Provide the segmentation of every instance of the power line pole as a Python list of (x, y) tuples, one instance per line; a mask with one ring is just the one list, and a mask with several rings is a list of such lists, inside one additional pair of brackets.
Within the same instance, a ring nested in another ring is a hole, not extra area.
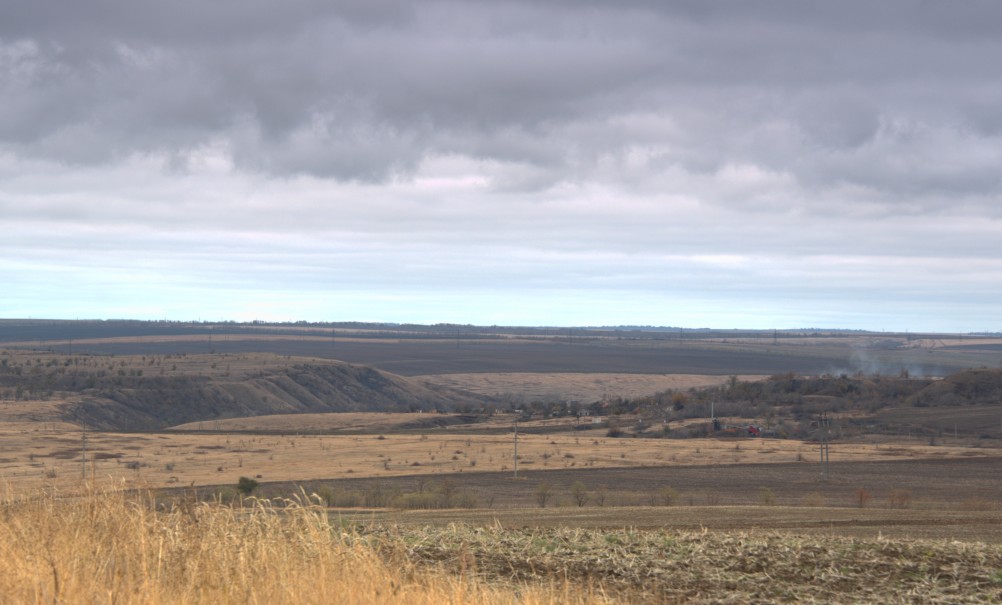
[(81, 461), (82, 467), (81, 469), (82, 473), (81, 475), (82, 481), (86, 482), (86, 445), (87, 443), (86, 428), (82, 426), (81, 441)]
[(517, 478), (518, 468), (518, 429), (517, 424), (518, 420), (516, 419), (514, 422), (514, 478)]
[(820, 453), (821, 477), (821, 481), (828, 481), (830, 476), (829, 463), (830, 459), (829, 444), (830, 420), (825, 412), (822, 412), (819, 419)]

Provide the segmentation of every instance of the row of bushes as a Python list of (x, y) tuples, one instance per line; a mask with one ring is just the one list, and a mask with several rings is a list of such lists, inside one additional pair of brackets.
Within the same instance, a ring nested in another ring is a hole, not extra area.
[[(333, 508), (355, 508), (438, 509), (467, 509), (493, 506), (493, 497), (488, 495), (485, 503), (466, 490), (460, 490), (450, 481), (444, 481), (434, 487), (417, 491), (405, 491), (398, 489), (388, 489), (379, 484), (374, 484), (365, 489), (336, 489), (330, 484), (315, 486), (311, 493), (320, 504)], [(605, 506), (609, 500), (609, 491), (604, 485), (592, 490), (580, 481), (576, 481), (566, 489), (558, 491), (548, 482), (538, 482), (532, 494), (533, 502), (543, 509), (549, 505), (564, 506)], [(712, 493), (703, 495), (697, 502), (692, 495), (684, 498), (680, 491), (668, 484), (651, 488), (644, 503), (650, 506), (705, 505), (716, 505), (721, 503), (718, 495)], [(912, 503), (911, 490), (896, 488), (886, 492), (884, 506), (892, 508), (910, 508)], [(878, 502), (868, 489), (860, 487), (850, 491), (842, 503), (860, 507), (872, 506)], [(225, 503), (237, 498), (237, 492), (248, 497), (259, 485), (252, 479), (241, 477), (235, 491), (229, 490), (215, 495)], [(815, 507), (837, 504), (820, 492), (810, 492), (791, 504)], [(770, 488), (762, 486), (754, 496), (756, 503), (762, 505), (777, 505), (779, 500)]]
[[(336, 489), (333, 485), (327, 484), (316, 486), (312, 491), (324, 506), (335, 508), (355, 508), (360, 507), (373, 508), (428, 509), (475, 508), (481, 505), (477, 498), (465, 490), (460, 490), (450, 481), (443, 481), (435, 487), (418, 491), (404, 491), (398, 488), (385, 488), (379, 484), (374, 484), (364, 490), (352, 489)], [(258, 487), (258, 481), (241, 476), (235, 491), (244, 496), (252, 495)], [(218, 494), (224, 500), (235, 497), (235, 493), (227, 490)]]

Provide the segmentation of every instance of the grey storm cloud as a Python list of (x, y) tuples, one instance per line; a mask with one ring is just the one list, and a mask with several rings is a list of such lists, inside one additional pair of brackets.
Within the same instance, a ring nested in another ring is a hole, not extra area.
[[(227, 140), (238, 164), (248, 170), (376, 181), (411, 173), (427, 154), (456, 153), (535, 167), (537, 186), (586, 177), (600, 159), (649, 144), (648, 137), (624, 124), (623, 118), (654, 114), (674, 121), (675, 132), (661, 134), (662, 160), (695, 171), (719, 168), (721, 163), (752, 161), (789, 172), (806, 182), (848, 180), (883, 191), (896, 189), (882, 175), (904, 181), (922, 158), (901, 157), (902, 148), (949, 152), (952, 138), (997, 143), (1002, 123), (1002, 82), (996, 57), (1002, 55), (1002, 7), (992, 2), (966, 3), (963, 12), (946, 3), (897, 0), (893, 2), (620, 2), (428, 2), (417, 5), (401, 2), (15, 2), (0, 25), (3, 106), (0, 110), (0, 138), (19, 153), (72, 162), (106, 162), (130, 153), (181, 153), (210, 141)], [(950, 189), (991, 186), (992, 155), (958, 167), (921, 166), (934, 186)], [(897, 154), (897, 163), (869, 175), (873, 153)]]
[(1002, 227), (1002, 2), (737, 0), (513, 1), (288, 0), (150, 1), (8, 0), (0, 13), (0, 219), (9, 227), (0, 252), (22, 269), (0, 271), (24, 292), (44, 290), (29, 275), (97, 274), (135, 280), (155, 272), (184, 282), (186, 267), (199, 266), (197, 282), (300, 284), (314, 290), (333, 283), (364, 289), (377, 282), (429, 288), (555, 287), (733, 297), (768, 290), (761, 300), (819, 298), (864, 300), (869, 292), (886, 290), (881, 313), (917, 292), (937, 301), (943, 284), (990, 310), (1002, 267), (997, 250)]

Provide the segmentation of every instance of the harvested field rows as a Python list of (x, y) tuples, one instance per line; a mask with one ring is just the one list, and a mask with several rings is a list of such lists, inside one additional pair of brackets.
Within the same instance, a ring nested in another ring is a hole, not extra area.
[(602, 586), (635, 602), (738, 603), (806, 602), (821, 603), (986, 603), (1002, 600), (1002, 547), (940, 542), (911, 542), (825, 537), (797, 537), (775, 534), (616, 530), (471, 528), (454, 526), (437, 529), (372, 528), (365, 535), (392, 559), (418, 561), (492, 581), (525, 581), (544, 577), (567, 578), (578, 584)]
[(457, 523), (477, 527), (521, 529), (534, 528), (624, 529), (699, 532), (765, 532), (840, 538), (877, 539), (881, 538), (941, 540), (1002, 545), (1002, 510), (982, 511), (935, 509), (843, 508), (791, 506), (744, 505), (684, 506), (642, 506), (620, 507), (500, 508), (488, 510), (426, 510), (338, 511), (342, 517), (363, 524), (398, 526), (431, 526), (446, 527)]

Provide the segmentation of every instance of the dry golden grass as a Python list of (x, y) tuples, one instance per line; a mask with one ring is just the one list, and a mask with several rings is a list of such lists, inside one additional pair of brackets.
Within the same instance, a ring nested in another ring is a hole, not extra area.
[(1002, 598), (1002, 548), (996, 545), (935, 540), (861, 539), (830, 535), (803, 536), (769, 531), (556, 528), (453, 525), (395, 525), (382, 522), (347, 523), (313, 504), (310, 496), (271, 502), (248, 500), (233, 507), (181, 499), (159, 504), (150, 492), (90, 492), (7, 496), (0, 505), (0, 603), (129, 604), (344, 603), (349, 604), (574, 604), (627, 602), (746, 603), (801, 602), (830, 603), (989, 603)]
[[(468, 472), (513, 470), (513, 435), (465, 434), (443, 429), (421, 434), (309, 435), (274, 435), (167, 433), (141, 434), (87, 432), (86, 477), (101, 484), (139, 486), (234, 485), (241, 475), (264, 481), (302, 481), (322, 479), (416, 475), (441, 475)], [(555, 470), (796, 462), (813, 460), (818, 449), (815, 444), (779, 439), (696, 439), (678, 440), (607, 438), (603, 429), (550, 435), (519, 434), (519, 470)], [(0, 477), (17, 487), (66, 486), (79, 485), (83, 475), (81, 460), (82, 433), (65, 425), (53, 423), (0, 423)], [(890, 446), (840, 443), (831, 446), (831, 462), (843, 461), (937, 459), (999, 456), (998, 449), (924, 445), (914, 441)]]
[(260, 504), (243, 509), (195, 503), (156, 513), (149, 498), (115, 493), (94, 493), (78, 498), (47, 496), (10, 499), (4, 503), (0, 523), (0, 598), (3, 603), (104, 604), (118, 603), (155, 604), (335, 603), (358, 604), (508, 604), (603, 603), (609, 600), (556, 580), (491, 585), (469, 573), (450, 573), (380, 552), (374, 544), (345, 529), (318, 507), (288, 501), (281, 511)]

